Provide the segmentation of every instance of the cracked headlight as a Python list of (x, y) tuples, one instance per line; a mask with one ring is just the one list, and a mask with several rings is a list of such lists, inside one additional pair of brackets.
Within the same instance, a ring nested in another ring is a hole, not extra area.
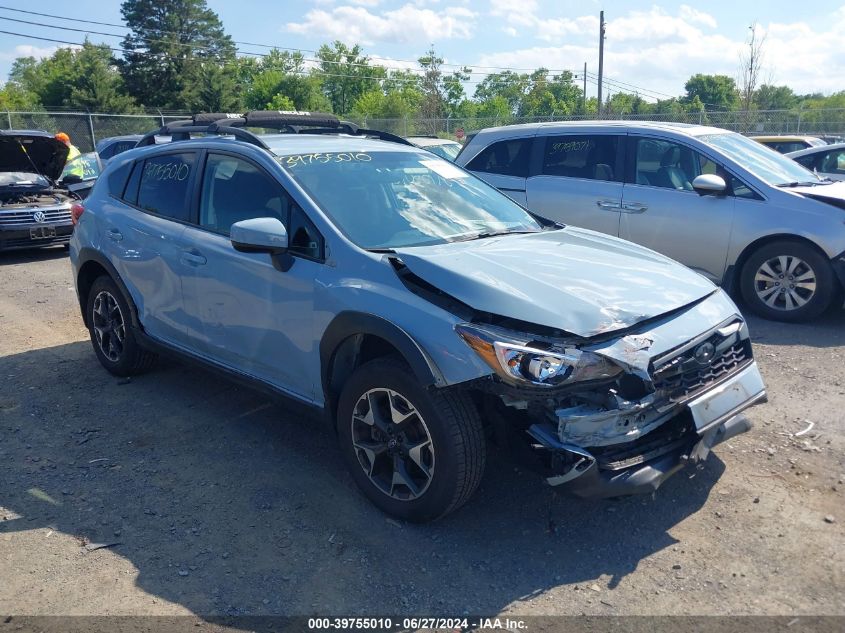
[(610, 378), (622, 372), (622, 368), (602, 356), (570, 346), (562, 348), (524, 340), (520, 341), (506, 333), (469, 324), (460, 324), (455, 327), (456, 331), (473, 350), (502, 378), (509, 383), (519, 385), (529, 384), (544, 387), (554, 387), (576, 382)]

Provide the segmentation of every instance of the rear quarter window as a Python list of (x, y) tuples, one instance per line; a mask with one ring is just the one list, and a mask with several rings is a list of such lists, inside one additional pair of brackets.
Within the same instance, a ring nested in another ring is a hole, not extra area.
[(114, 169), (108, 174), (106, 178), (109, 195), (119, 198), (122, 197), (130, 174), (134, 163), (128, 162)]
[(528, 177), (532, 142), (534, 138), (522, 138), (520, 139), (509, 139), (496, 142), (488, 146), (469, 162), (466, 168), (471, 171), (521, 177)]
[[(148, 212), (182, 221), (189, 221), (189, 203), (190, 187), (195, 165), (195, 155), (192, 151), (184, 153), (171, 153), (152, 157), (141, 163), (137, 163), (127, 187), (126, 200)], [(137, 196), (133, 201), (133, 192), (130, 187), (136, 179), (138, 183)]]

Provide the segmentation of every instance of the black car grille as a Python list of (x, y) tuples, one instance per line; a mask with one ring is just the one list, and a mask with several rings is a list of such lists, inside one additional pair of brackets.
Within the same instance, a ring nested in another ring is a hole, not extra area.
[[(62, 224), (71, 222), (70, 205), (61, 205), (63, 206), (38, 208), (39, 207), (32, 207), (24, 209), (14, 210), (0, 211), (0, 227), (14, 227), (41, 223), (48, 224)], [(40, 221), (35, 219), (35, 212), (42, 211), (43, 216)]]
[[(753, 358), (749, 339), (740, 340), (737, 332), (727, 336), (716, 334), (677, 355), (662, 361), (652, 370), (652, 379), (657, 392), (662, 393), (672, 401), (676, 402), (685, 400), (696, 395), (708, 387), (745, 366)], [(713, 354), (709, 357), (700, 353), (702, 346), (712, 344)]]

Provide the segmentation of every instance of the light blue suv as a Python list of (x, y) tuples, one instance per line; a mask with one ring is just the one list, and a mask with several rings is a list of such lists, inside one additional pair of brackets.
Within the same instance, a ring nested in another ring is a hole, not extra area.
[[(750, 427), (741, 411), (767, 397), (753, 357), (746, 324), (729, 297), (699, 274), (643, 247), (586, 230), (563, 227), (538, 218), (465, 170), (388, 134), (354, 127), (325, 114), (252, 112), (245, 115), (205, 115), (152, 132), (134, 149), (114, 157), (76, 217), (70, 256), (82, 314), (98, 358), (107, 370), (123, 377), (149, 368), (158, 352), (175, 353), (323, 410), (334, 427), (353, 478), (370, 500), (388, 514), (414, 521), (433, 520), (457, 508), (470, 497), (482, 478), (488, 440), (506, 445), (543, 471), (548, 482), (583, 496), (614, 496), (652, 491), (685, 464), (704, 460), (712, 446)], [(154, 134), (172, 136), (172, 143), (152, 145)], [(246, 128), (286, 130), (259, 136)]]

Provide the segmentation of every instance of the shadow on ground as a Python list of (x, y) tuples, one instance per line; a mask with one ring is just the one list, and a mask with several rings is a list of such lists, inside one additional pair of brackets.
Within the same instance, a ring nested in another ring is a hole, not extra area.
[(845, 346), (845, 309), (833, 309), (829, 310), (818, 318), (808, 323), (786, 323), (767, 320), (751, 315), (743, 306), (743, 312), (747, 318), (753, 342), (781, 346), (808, 346), (820, 348)]
[(56, 246), (39, 248), (22, 250), (0, 251), (0, 266), (14, 264), (24, 264), (33, 262), (67, 258), (69, 253), (62, 245)]
[(125, 385), (100, 369), (88, 344), (81, 342), (0, 358), (0, 505), (21, 516), (0, 522), (0, 532), (10, 533), (47, 527), (94, 542), (121, 542), (110, 550), (129, 560), (139, 571), (137, 583), (145, 592), (179, 604), (199, 615), (309, 614), (492, 613), (563, 584), (589, 582), (607, 574), (611, 588), (637, 568), (642, 559), (675, 543), (668, 530), (701, 508), (724, 465), (713, 455), (702, 470), (678, 474), (655, 497), (589, 502), (556, 495), (533, 474), (519, 472), (511, 462), (493, 453), (481, 489), (464, 509), (437, 523), (425, 526), (403, 525), (388, 520), (359, 494), (344, 469), (332, 435), (314, 415), (234, 385), (205, 372), (177, 364), (165, 364)]

